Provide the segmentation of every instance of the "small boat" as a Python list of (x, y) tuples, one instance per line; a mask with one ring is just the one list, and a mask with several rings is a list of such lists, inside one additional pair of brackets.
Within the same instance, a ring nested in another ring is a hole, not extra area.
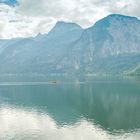
[(58, 82), (57, 80), (51, 80), (50, 83), (55, 84), (59, 83)]

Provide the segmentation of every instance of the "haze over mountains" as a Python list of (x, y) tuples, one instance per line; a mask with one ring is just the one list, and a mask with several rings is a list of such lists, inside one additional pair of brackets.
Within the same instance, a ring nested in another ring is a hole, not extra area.
[(83, 29), (78, 25), (74, 23), (57, 22), (54, 28), (47, 34), (42, 35), (40, 34), (33, 38), (20, 38), (8, 40), (0, 40), (0, 74), (139, 74), (140, 72), (140, 20), (134, 17), (125, 16), (117, 14), (113, 14), (106, 17), (102, 19), (95, 23), (91, 28)]

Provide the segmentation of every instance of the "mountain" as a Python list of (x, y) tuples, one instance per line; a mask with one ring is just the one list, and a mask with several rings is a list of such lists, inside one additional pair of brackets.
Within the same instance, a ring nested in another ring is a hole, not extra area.
[(0, 40), (0, 74), (38, 74), (79, 74), (124, 74), (130, 71), (134, 71), (140, 64), (140, 22), (137, 18), (116, 14), (112, 14), (102, 19), (95, 23), (91, 28), (83, 29), (78, 25), (74, 23), (68, 23), (60, 21), (56, 23), (53, 29), (47, 34), (42, 35), (40, 34), (33, 38), (20, 38), (8, 40)]

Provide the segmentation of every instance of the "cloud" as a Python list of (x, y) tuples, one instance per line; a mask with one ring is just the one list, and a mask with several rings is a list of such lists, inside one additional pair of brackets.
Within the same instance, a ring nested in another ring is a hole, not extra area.
[[(90, 26), (92, 25), (98, 20), (108, 15), (109, 14), (116, 13), (128, 15), (133, 16), (140, 18), (140, 11), (139, 9), (140, 5), (140, 1), (132, 0), (116, 0), (118, 1), (110, 0), (32, 0), (19, 0), (19, 5), (15, 7), (9, 7), (11, 8), (6, 7), (3, 5), (0, 6), (0, 37), (6, 38), (15, 37), (20, 37), (33, 36), (39, 33), (39, 32), (44, 33), (46, 33), (52, 28), (56, 21), (61, 20), (67, 21), (74, 22), (79, 24), (85, 28)], [(4, 10), (6, 11), (4, 15)], [(13, 22), (10, 21), (15, 21)]]
[(84, 26), (88, 26), (92, 24), (99, 19), (109, 14), (116, 13), (124, 14), (134, 16), (140, 17), (140, 12), (139, 8), (140, 6), (140, 2), (135, 0), (116, 0), (118, 1), (110, 0), (36, 0), (32, 1), (26, 0), (20, 0), (20, 5), (17, 10), (20, 14), (32, 16), (34, 17), (39, 16), (46, 16), (44, 17), (50, 16), (58, 20), (67, 20), (75, 22), (77, 22), (81, 25)]
[(8, 5), (0, 5), (0, 38), (8, 38), (25, 37), (34, 36), (38, 34), (39, 33), (46, 33), (52, 28), (56, 21), (54, 18), (50, 17), (31, 17), (26, 15), (22, 15), (18, 13), (17, 12), (15, 8), (7, 6)]
[(41, 17), (52, 17), (56, 19), (57, 20), (66, 20), (74, 22), (76, 22), (81, 25), (84, 26), (88, 26), (93, 23), (100, 18), (108, 14), (110, 14), (109, 13), (104, 5), (104, 2), (103, 4), (99, 3), (99, 0), (86, 0), (88, 1), (82, 0), (62, 0), (56, 1), (58, 0), (39, 0), (41, 1), (36, 0), (32, 1), (26, 0), (20, 0), (20, 5), (17, 9), (17, 13), (18, 12), (23, 15), (28, 15), (34, 17), (38, 16)]

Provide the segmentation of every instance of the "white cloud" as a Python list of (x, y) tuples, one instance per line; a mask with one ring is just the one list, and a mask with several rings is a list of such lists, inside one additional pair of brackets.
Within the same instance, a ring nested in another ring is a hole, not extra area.
[(140, 11), (139, 9), (140, 5), (140, 1), (132, 0), (115, 0), (117, 1), (111, 0), (32, 0), (34, 1), (28, 0), (19, 0), (19, 6), (15, 7), (16, 8), (6, 6), (4, 5), (0, 5), (0, 38), (4, 38), (33, 36), (39, 33), (39, 32), (43, 33), (47, 33), (53, 26), (57, 20), (62, 20), (66, 21), (75, 22), (79, 24), (84, 27), (87, 27), (92, 25), (98, 20), (109, 14), (116, 13), (124, 14), (127, 15), (140, 17)]
[(26, 0), (20, 0), (20, 5), (17, 9), (17, 13), (18, 12), (23, 15), (28, 15), (34, 17), (38, 16), (41, 17), (46, 17), (50, 16), (56, 19), (57, 20), (68, 20), (74, 22), (76, 22), (81, 25), (86, 27), (92, 24), (98, 19), (99, 19), (104, 16), (105, 16), (111, 12), (108, 12), (107, 10), (105, 5), (104, 7), (104, 3), (102, 4), (98, 4), (99, 0), (59, 0), (60, 1), (54, 0), (36, 0), (32, 1)]
[(0, 38), (10, 38), (21, 37), (25, 37), (34, 36), (41, 32), (42, 33), (47, 33), (52, 27), (55, 23), (56, 21), (53, 17), (49, 17), (49, 15), (47, 18), (43, 17), (31, 17), (26, 15), (22, 15), (18, 13), (17, 12), (15, 8), (4, 5), (0, 5)]

